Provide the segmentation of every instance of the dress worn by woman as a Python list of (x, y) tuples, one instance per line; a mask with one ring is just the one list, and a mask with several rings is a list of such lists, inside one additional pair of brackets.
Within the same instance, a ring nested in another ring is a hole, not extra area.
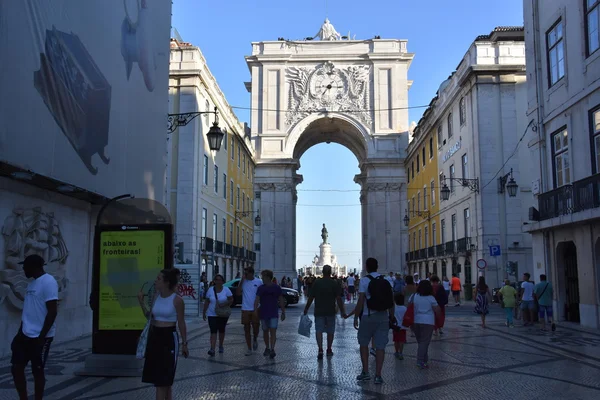
[[(142, 378), (142, 382), (147, 383), (151, 383), (158, 387), (165, 387), (172, 386), (174, 380), (179, 350), (179, 337), (175, 325), (166, 327), (155, 326), (151, 324), (149, 332)], [(177, 323), (177, 313), (173, 302), (178, 294), (174, 293), (164, 299), (159, 294), (156, 298), (151, 313), (151, 317), (152, 321)]]
[(477, 288), (475, 311), (478, 314), (482, 314), (486, 315), (489, 313), (488, 306), (488, 287), (486, 286), (483, 288), (479, 286)]

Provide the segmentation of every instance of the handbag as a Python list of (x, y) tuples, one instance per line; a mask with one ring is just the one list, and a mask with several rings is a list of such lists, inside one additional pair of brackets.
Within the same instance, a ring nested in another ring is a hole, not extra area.
[(414, 323), (414, 293), (409, 299), (409, 303), (408, 305), (402, 321), (402, 326), (407, 327), (411, 327)]
[(151, 322), (152, 318), (151, 316), (152, 310), (154, 303), (154, 299), (149, 313), (147, 322), (139, 337), (138, 342), (136, 353), (136, 358), (140, 360), (145, 358), (145, 357), (150, 327), (151, 329)]
[(231, 314), (231, 307), (228, 305), (224, 306), (220, 306), (218, 300), (218, 295), (217, 295), (215, 287), (213, 285), (213, 289), (215, 296), (215, 303), (216, 301), (215, 308), (215, 312), (217, 316), (217, 317), (224, 318), (229, 318)]

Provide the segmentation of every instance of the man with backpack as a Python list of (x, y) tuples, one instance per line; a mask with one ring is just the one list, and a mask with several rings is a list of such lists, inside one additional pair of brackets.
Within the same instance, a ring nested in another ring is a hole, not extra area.
[(373, 340), (376, 351), (376, 370), (374, 384), (382, 384), (383, 380), (381, 374), (384, 361), (385, 349), (388, 343), (390, 324), (394, 319), (394, 304), (392, 287), (384, 277), (378, 273), (378, 261), (369, 257), (366, 261), (366, 270), (368, 274), (360, 281), (358, 303), (353, 313), (355, 317), (353, 326), (358, 329), (358, 340), (360, 348), (362, 371), (357, 377), (357, 381), (369, 381), (371, 377), (368, 371), (369, 365), (369, 344)]

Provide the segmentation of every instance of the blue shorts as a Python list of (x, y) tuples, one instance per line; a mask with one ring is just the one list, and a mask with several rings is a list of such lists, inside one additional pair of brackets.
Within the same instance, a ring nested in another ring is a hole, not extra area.
[(389, 341), (389, 316), (387, 311), (379, 312), (372, 312), (370, 316), (366, 310), (361, 318), (358, 333), (358, 341), (360, 346), (368, 346), (373, 338), (375, 350), (384, 350)]
[(553, 314), (553, 309), (551, 305), (549, 306), (539, 305), (539, 311), (538, 309), (539, 318), (545, 318), (546, 315), (548, 318), (552, 318)]
[(315, 316), (315, 328), (316, 332), (331, 334), (335, 334), (336, 320), (336, 316)]
[(262, 329), (265, 331), (271, 329), (277, 329), (278, 325), (278, 318), (270, 318), (268, 319), (262, 319), (261, 322)]
[(535, 308), (535, 304), (533, 300), (529, 301), (522, 300), (520, 308), (523, 310), (527, 310), (526, 309), (530, 310), (534, 310)]

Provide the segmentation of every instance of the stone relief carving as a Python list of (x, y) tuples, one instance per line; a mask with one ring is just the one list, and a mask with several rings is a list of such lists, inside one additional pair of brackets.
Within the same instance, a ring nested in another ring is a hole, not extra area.
[[(314, 69), (306, 67), (290, 67), (286, 69), (286, 76), (290, 85), (286, 121), (288, 128), (292, 128), (296, 123), (313, 112), (321, 111), (348, 112), (352, 111), (352, 115), (358, 118), (365, 126), (369, 127), (373, 124), (369, 109), (370, 99), (369, 91), (370, 73), (370, 66), (358, 65), (351, 66), (341, 69), (336, 67), (329, 61), (319, 65)], [(357, 111), (366, 110), (362, 112)]]
[(18, 263), (31, 254), (38, 254), (46, 260), (45, 270), (56, 279), (59, 287), (59, 301), (67, 295), (68, 281), (66, 277), (66, 261), (69, 253), (61, 233), (59, 225), (53, 213), (44, 213), (40, 206), (29, 209), (15, 208), (12, 213), (5, 220), (2, 228), (5, 244), (5, 256), (4, 265), (0, 264), (0, 303), (6, 298), (16, 309), (22, 309), (26, 288), (29, 282), (25, 277), (22, 268)]
[(401, 190), (403, 184), (399, 183), (369, 183), (365, 185), (364, 189), (367, 191), (397, 191)]

